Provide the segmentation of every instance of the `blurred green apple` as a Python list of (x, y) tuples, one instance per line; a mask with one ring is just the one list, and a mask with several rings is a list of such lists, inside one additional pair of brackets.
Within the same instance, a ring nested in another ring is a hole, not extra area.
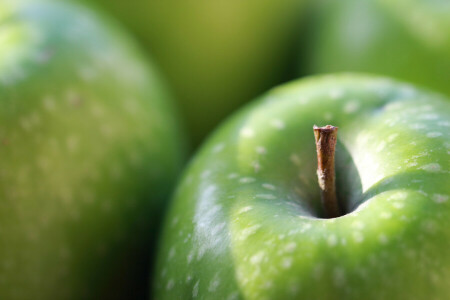
[(170, 96), (151, 65), (131, 40), (114, 24), (80, 7), (58, 1), (4, 1), (0, 2), (0, 270), (0, 299), (128, 299), (139, 295), (148, 288), (149, 257), (157, 218), (183, 162), (184, 143)]
[(160, 65), (174, 89), (186, 119), (189, 131), (196, 144), (222, 119), (243, 103), (289, 77), (289, 71), (294, 72), (291, 62), (295, 57), (295, 38), (304, 0), (220, 0), (216, 1), (204, 0), (167, 0), (163, 1), (153, 0), (130, 1), (116, 0), (84, 0), (91, 3), (95, 3), (113, 14), (131, 29)]
[[(388, 75), (422, 85), (450, 95), (450, 1), (390, 0), (369, 0), (365, 1), (353, 0), (334, 1), (330, 0), (321, 0), (313, 3), (313, 11), (310, 15), (309, 30), (311, 44), (304, 59), (309, 65), (308, 72), (321, 73), (339, 71), (360, 71)], [(301, 64), (302, 72), (305, 66)]]
[[(273, 90), (241, 111), (221, 126), (196, 155), (178, 188), (165, 224), (156, 273), (156, 299), (274, 299), (358, 300), (356, 299), (447, 300), (450, 294), (450, 187), (449, 133), (450, 105), (447, 98), (389, 79), (358, 75), (339, 75), (304, 79)], [(317, 161), (313, 130), (313, 124), (332, 124), (339, 127), (336, 155), (336, 189), (343, 213), (341, 217), (324, 219), (320, 203), (319, 186), (316, 173)]]

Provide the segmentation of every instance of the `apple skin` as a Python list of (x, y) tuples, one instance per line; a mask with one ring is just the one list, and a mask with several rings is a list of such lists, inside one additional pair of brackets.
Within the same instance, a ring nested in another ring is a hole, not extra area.
[(231, 0), (221, 1), (199, 0), (194, 1), (178, 0), (155, 1), (151, 0), (134, 1), (132, 5), (122, 0), (85, 0), (85, 2), (94, 4), (115, 16), (132, 31), (156, 60), (173, 88), (182, 111), (192, 141), (196, 145), (225, 117), (250, 99), (293, 76), (292, 62), (295, 58), (297, 33), (301, 26), (303, 7), (306, 1), (290, 0)]
[[(303, 79), (272, 90), (242, 110), (222, 125), (199, 151), (186, 171), (173, 200), (164, 227), (155, 276), (155, 299), (332, 299), (448, 299), (450, 292), (450, 229), (449, 123), (450, 105), (443, 96), (388, 79), (362, 75), (343, 74)], [(347, 214), (336, 219), (323, 219), (316, 173), (317, 163), (312, 125), (332, 124), (339, 127), (336, 163), (338, 197)]]
[(128, 36), (113, 23), (77, 5), (59, 2), (17, 1), (0, 2), (1, 34), (0, 39), (0, 299), (127, 299), (148, 293), (149, 262), (157, 221), (183, 163), (185, 147), (176, 112), (167, 89), (152, 65)]
[(450, 6), (448, 1), (370, 0), (366, 1), (350, 0), (337, 1), (321, 0), (314, 3), (312, 10), (309, 14), (310, 18), (308, 29), (310, 45), (299, 70), (304, 74), (306, 60), (309, 64), (308, 71), (312, 73), (320, 73), (348, 71), (377, 73), (409, 81), (441, 92), (450, 95), (450, 86), (449, 82), (450, 74)]

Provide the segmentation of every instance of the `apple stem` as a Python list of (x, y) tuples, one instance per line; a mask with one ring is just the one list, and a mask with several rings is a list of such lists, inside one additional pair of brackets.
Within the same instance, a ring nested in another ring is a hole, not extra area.
[(314, 125), (313, 129), (314, 131), (316, 145), (318, 165), (317, 172), (318, 180), (321, 191), (321, 200), (324, 211), (327, 218), (333, 218), (341, 216), (336, 194), (335, 181), (335, 149), (337, 138), (337, 134), (338, 128), (331, 125), (320, 127)]

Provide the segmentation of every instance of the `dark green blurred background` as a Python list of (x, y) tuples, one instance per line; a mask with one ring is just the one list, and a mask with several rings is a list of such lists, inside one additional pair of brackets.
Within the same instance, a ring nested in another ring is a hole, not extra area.
[(450, 1), (444, 0), (423, 1), (419, 0), (343, 0), (339, 1), (319, 0), (315, 4), (308, 17), (308, 36), (304, 37), (309, 41), (303, 61), (299, 68), (302, 72), (319, 73), (342, 71), (350, 71), (367, 72), (386, 75), (415, 83), (450, 95)]
[(340, 71), (359, 71), (392, 76), (450, 94), (450, 1), (442, 0), (425, 1), (415, 0), (315, 0), (226, 0), (211, 1), (141, 0), (128, 1), (118, 0), (84, 0), (113, 15), (134, 33), (143, 46), (153, 55), (175, 92), (194, 146), (198, 144), (221, 120), (244, 103), (277, 84), (302, 75)]
[(294, 77), (296, 50), (298, 43), (298, 34), (301, 27), (305, 1), (293, 0), (260, 0), (178, 1), (172, 0), (158, 1), (86, 0), (116, 16), (125, 26), (129, 28), (157, 62), (171, 85), (178, 101), (193, 143), (196, 146), (221, 120), (243, 104), (271, 87)]

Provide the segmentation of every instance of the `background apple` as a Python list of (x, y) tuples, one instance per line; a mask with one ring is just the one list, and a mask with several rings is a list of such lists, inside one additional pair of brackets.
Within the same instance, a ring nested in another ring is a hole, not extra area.
[[(361, 71), (388, 75), (420, 84), (450, 95), (450, 1), (410, 1), (370, 0), (366, 1), (350, 0), (336, 1), (322, 0), (311, 3), (313, 8), (308, 14), (309, 18), (309, 35), (307, 39), (310, 43), (301, 65), (300, 72), (319, 73), (341, 71)], [(302, 35), (301, 40), (306, 40)], [(309, 67), (304, 66), (309, 63)]]
[(136, 34), (139, 40), (156, 59), (173, 87), (185, 118), (190, 135), (195, 144), (199, 143), (208, 132), (221, 120), (240, 105), (271, 87), (289, 78), (295, 71), (295, 67), (290, 63), (295, 60), (297, 30), (300, 26), (304, 1), (290, 0), (273, 1), (269, 0), (222, 0), (216, 1), (202, 0), (192, 1), (186, 0), (180, 1), (172, 0), (162, 1), (146, 0), (129, 2), (121, 0), (84, 0), (96, 4), (114, 15)]
[[(449, 162), (450, 139), (449, 134), (450, 104), (441, 96), (387, 79), (360, 75), (337, 75), (304, 79), (273, 90), (238, 113), (216, 131), (192, 161), (177, 191), (165, 225), (156, 276), (156, 299), (163, 299), (335, 299), (448, 299), (450, 274), (450, 189)], [(346, 215), (324, 220), (320, 204), (316, 170), (317, 166), (313, 129), (314, 125), (332, 124), (339, 127), (336, 158), (337, 194)]]
[(68, 3), (14, 0), (0, 2), (0, 234), (0, 299), (130, 299), (147, 292), (149, 259), (156, 220), (166, 199), (183, 161), (184, 144), (170, 97), (152, 66), (127, 36), (112, 23), (93, 14), (87, 10)]

